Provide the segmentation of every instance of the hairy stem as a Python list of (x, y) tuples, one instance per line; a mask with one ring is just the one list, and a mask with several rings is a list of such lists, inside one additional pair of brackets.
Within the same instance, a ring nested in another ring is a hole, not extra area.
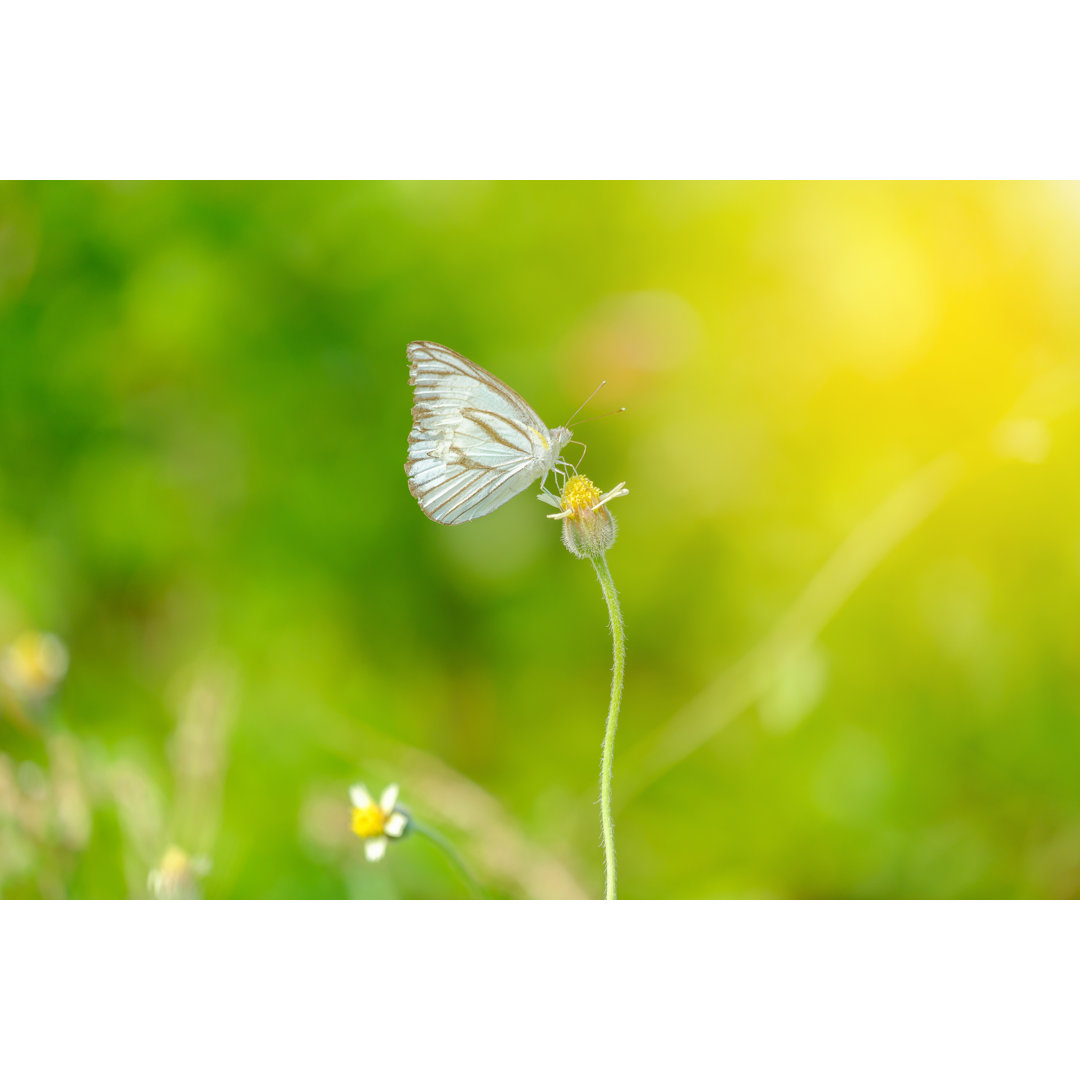
[(612, 811), (612, 783), (614, 743), (623, 688), (625, 655), (624, 627), (616, 589), (604, 555), (591, 558), (608, 608), (613, 645), (613, 663), (610, 701), (603, 744), (600, 783), (601, 820), (605, 863), (605, 900), (616, 900), (616, 860)]

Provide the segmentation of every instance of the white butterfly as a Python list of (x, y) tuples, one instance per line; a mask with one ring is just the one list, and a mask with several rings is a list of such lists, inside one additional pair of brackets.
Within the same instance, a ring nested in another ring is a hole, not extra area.
[(428, 518), (452, 526), (489, 514), (555, 468), (572, 432), (563, 426), (550, 430), (522, 397), (490, 373), (454, 351), (432, 342), (414, 341), (406, 347), (415, 400), (406, 469), (410, 490)]

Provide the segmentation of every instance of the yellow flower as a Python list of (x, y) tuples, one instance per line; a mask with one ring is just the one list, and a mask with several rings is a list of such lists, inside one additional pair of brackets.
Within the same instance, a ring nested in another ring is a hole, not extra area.
[(560, 508), (560, 513), (548, 515), (550, 519), (563, 520), (563, 541), (569, 552), (580, 558), (596, 558), (613, 545), (617, 532), (617, 524), (606, 504), (617, 497), (629, 494), (623, 482), (605, 494), (585, 475), (573, 475), (567, 481), (558, 499), (546, 492), (539, 496), (542, 500)]
[(367, 861), (378, 861), (385, 853), (389, 839), (401, 839), (408, 826), (408, 818), (403, 812), (395, 808), (399, 791), (398, 784), (392, 784), (385, 789), (379, 801), (375, 802), (363, 784), (357, 783), (350, 788), (350, 798), (353, 806), (351, 826), (353, 832), (365, 841), (364, 851)]
[(16, 695), (26, 700), (35, 701), (42, 700), (53, 692), (66, 673), (68, 666), (68, 652), (62, 641), (55, 634), (28, 631), (21, 634), (0, 654), (0, 676)]
[(198, 879), (210, 871), (210, 861), (204, 856), (192, 857), (179, 847), (175, 845), (169, 847), (157, 867), (148, 874), (148, 888), (154, 899), (195, 899), (199, 897)]

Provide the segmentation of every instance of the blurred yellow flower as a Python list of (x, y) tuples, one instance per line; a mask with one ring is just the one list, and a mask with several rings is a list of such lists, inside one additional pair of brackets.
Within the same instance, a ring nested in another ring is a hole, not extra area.
[(18, 697), (32, 701), (42, 700), (52, 693), (68, 670), (68, 653), (65, 645), (55, 634), (27, 631), (18, 636), (0, 655), (0, 677)]
[(177, 899), (199, 899), (198, 879), (206, 875), (210, 869), (210, 860), (203, 856), (191, 857), (180, 847), (173, 845), (166, 850), (157, 868), (151, 870), (148, 876), (148, 888), (153, 898), (162, 900)]
[(386, 788), (378, 802), (373, 799), (364, 785), (357, 782), (350, 789), (350, 797), (352, 804), (352, 832), (365, 841), (364, 850), (367, 861), (378, 861), (385, 853), (389, 839), (400, 839), (404, 834), (408, 825), (408, 819), (404, 813), (395, 808), (399, 791), (398, 784), (392, 784)]

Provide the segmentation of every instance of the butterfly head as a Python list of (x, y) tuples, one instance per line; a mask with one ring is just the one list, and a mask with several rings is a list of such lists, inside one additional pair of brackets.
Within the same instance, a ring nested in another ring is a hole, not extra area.
[(572, 433), (570, 429), (565, 427), (557, 427), (550, 431), (553, 454), (557, 457), (565, 446), (572, 440)]
[(549, 431), (550, 441), (550, 463), (549, 468), (555, 468), (560, 461), (562, 451), (572, 440), (572, 433), (568, 427), (557, 427)]

